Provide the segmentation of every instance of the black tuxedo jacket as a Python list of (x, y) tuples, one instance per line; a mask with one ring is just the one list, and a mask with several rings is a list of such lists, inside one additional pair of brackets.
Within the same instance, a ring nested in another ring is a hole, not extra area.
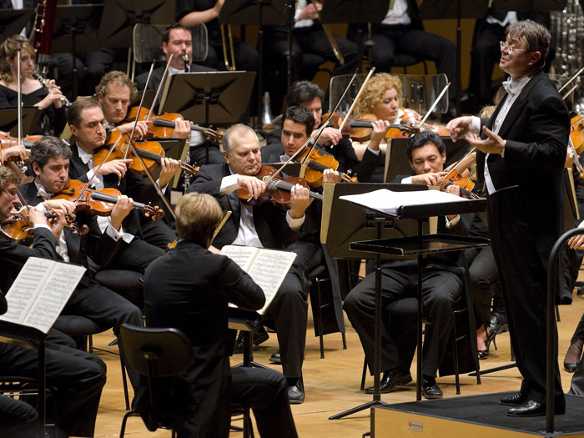
[[(225, 256), (213, 254), (193, 241), (179, 241), (175, 249), (157, 259), (147, 268), (144, 280), (144, 303), (149, 327), (174, 327), (179, 329), (192, 341), (193, 361), (179, 379), (155, 381), (158, 409), (148, 412), (148, 396), (145, 384), (137, 390), (135, 405), (147, 424), (164, 418), (182, 422), (187, 419), (200, 427), (200, 436), (224, 436), (218, 430), (228, 429), (230, 399), (229, 395), (230, 379), (229, 354), (230, 350), (228, 330), (228, 302), (234, 303), (241, 307), (254, 310), (261, 308), (265, 301), (263, 291), (238, 265)], [(196, 260), (196, 269), (193, 269), (193, 260)]]
[[(498, 135), (507, 141), (504, 156), (490, 155), (488, 159), (489, 173), (497, 190), (518, 184), (521, 194), (522, 204), (515, 209), (516, 219), (521, 220), (528, 224), (530, 233), (550, 249), (554, 239), (560, 234), (562, 224), (563, 172), (570, 127), (570, 117), (561, 97), (545, 73), (537, 73), (526, 85), (510, 109)], [(480, 178), (484, 177), (484, 168), (485, 154), (477, 152), (477, 171)], [(492, 126), (505, 100), (504, 98), (487, 124), (488, 128)]]
[[(241, 202), (235, 193), (225, 194), (220, 194), (220, 189), (222, 178), (231, 174), (227, 165), (219, 164), (210, 164), (202, 166), (199, 173), (190, 187), (190, 191), (211, 194), (218, 200), (223, 210), (232, 210), (232, 215), (214, 241), (214, 246), (219, 248), (225, 245), (230, 244), (236, 239), (239, 228), (241, 212)], [(269, 202), (263, 202), (253, 207), (253, 214), (255, 227), (263, 247), (274, 249), (282, 249), (290, 243), (298, 238), (299, 234), (290, 229), (285, 218), (286, 210)]]
[[(161, 66), (153, 70), (148, 89), (152, 90), (156, 90), (162, 80), (162, 77), (164, 72), (165, 66)], [(148, 72), (146, 72), (136, 77), (135, 82), (136, 82), (136, 86), (140, 91), (144, 90), (148, 76)], [(206, 72), (211, 72), (216, 71), (215, 69), (196, 64), (191, 64), (189, 68), (190, 68), (190, 72), (195, 72), (199, 73)]]
[[(81, 236), (77, 233), (73, 233), (69, 228), (64, 229), (69, 258), (71, 263), (84, 266), (90, 269), (95, 269), (99, 266), (107, 266), (119, 249), (120, 245), (124, 244), (122, 239), (115, 241), (110, 236), (105, 233), (101, 233), (95, 217), (89, 217), (82, 221), (89, 226), (89, 231), (86, 235)], [(43, 201), (38, 192), (36, 185), (33, 182), (20, 186), (20, 191), (29, 205), (36, 205)]]
[(61, 260), (56, 250), (57, 240), (48, 228), (35, 228), (33, 231), (33, 242), (30, 247), (19, 243), (0, 232), (0, 261), (2, 265), (2, 273), (0, 276), (0, 289), (6, 293), (29, 257), (37, 257), (55, 260)]

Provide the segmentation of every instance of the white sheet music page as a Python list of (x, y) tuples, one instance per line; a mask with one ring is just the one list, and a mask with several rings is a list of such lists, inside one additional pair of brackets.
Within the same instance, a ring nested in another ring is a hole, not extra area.
[(81, 266), (57, 262), (51, 260), (38, 258), (29, 258), (22, 269), (6, 295), (8, 310), (0, 319), (14, 323), (35, 328), (45, 333), (51, 328), (78, 284), (86, 269)]
[(296, 257), (296, 253), (283, 251), (233, 245), (227, 245), (222, 248), (221, 253), (227, 256), (236, 262), (262, 289), (266, 299), (264, 307), (257, 312), (263, 314), (272, 301), (294, 261)]
[(447, 192), (443, 192), (438, 190), (422, 190), (398, 192), (387, 189), (380, 189), (368, 193), (353, 195), (344, 195), (339, 198), (383, 213), (396, 216), (402, 207), (418, 205), (445, 203), (451, 203), (465, 201), (466, 199)]

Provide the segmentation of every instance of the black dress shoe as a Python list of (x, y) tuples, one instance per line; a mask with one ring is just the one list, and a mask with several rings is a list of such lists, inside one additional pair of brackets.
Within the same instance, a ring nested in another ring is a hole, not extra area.
[(500, 399), (500, 404), (505, 405), (509, 405), (513, 406), (516, 405), (521, 405), (528, 401), (527, 396), (520, 392), (516, 392)]
[(303, 389), (298, 385), (288, 386), (288, 395), (289, 403), (292, 404), (301, 404), (304, 402), (305, 398), (305, 394)]
[[(507, 413), (508, 416), (519, 417), (528, 417), (541, 416), (545, 415), (546, 408), (545, 403), (534, 400), (528, 400), (523, 404), (509, 409)], [(554, 410), (555, 410), (554, 415), (563, 415), (565, 412), (565, 403), (557, 403)]]
[(443, 394), (436, 382), (436, 378), (432, 377), (423, 376), (422, 387), (422, 393), (425, 398), (430, 400), (433, 399), (441, 399), (443, 396)]
[[(397, 387), (405, 385), (412, 381), (411, 373), (407, 372), (408, 373), (395, 369), (385, 372), (380, 382), (380, 393), (388, 393), (398, 389)], [(368, 387), (365, 392), (368, 394), (374, 394), (374, 387)]]
[(575, 342), (571, 344), (566, 353), (564, 360), (564, 366), (565, 370), (571, 373), (575, 372), (578, 365), (581, 359), (584, 345), (584, 341), (580, 340), (576, 340)]
[(273, 364), (282, 365), (280, 353), (278, 352), (271, 354), (269, 361)]

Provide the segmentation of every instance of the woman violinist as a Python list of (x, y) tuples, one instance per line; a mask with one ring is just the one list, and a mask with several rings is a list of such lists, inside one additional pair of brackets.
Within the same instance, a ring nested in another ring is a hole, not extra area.
[(48, 135), (60, 135), (66, 123), (64, 106), (67, 100), (53, 80), (45, 81), (38, 78), (35, 72), (35, 50), (27, 39), (19, 35), (15, 35), (5, 40), (0, 47), (0, 108), (17, 108), (18, 91), (17, 64), (18, 53), (20, 49), (20, 64), (22, 100), (24, 106), (35, 106), (43, 113), (40, 126), (35, 128), (36, 133), (42, 133)]

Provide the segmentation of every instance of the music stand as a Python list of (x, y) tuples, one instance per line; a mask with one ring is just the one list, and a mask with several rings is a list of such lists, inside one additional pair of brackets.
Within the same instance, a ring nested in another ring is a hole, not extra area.
[[(483, 211), (486, 207), (486, 199), (478, 200), (462, 200), (458, 202), (403, 206), (393, 215), (386, 212), (362, 207), (352, 204), (352, 215), (359, 208), (365, 211), (367, 221), (362, 228), (375, 227), (376, 235), (382, 236), (386, 224), (393, 225), (406, 219), (415, 221), (417, 230), (413, 235), (389, 239), (377, 237), (373, 240), (353, 241), (348, 249), (368, 253), (370, 259), (374, 255), (376, 261), (375, 282), (375, 349), (373, 370), (374, 376), (374, 388), (372, 400), (329, 417), (333, 421), (369, 408), (385, 406), (381, 399), (380, 387), (381, 343), (381, 312), (382, 298), (381, 294), (382, 254), (391, 258), (408, 259), (415, 258), (417, 266), (417, 297), (418, 301), (417, 318), (416, 391), (416, 401), (421, 400), (422, 354), (422, 283), (423, 257), (443, 252), (460, 251), (471, 248), (488, 245), (488, 239), (442, 234), (424, 234), (424, 227), (430, 217)], [(393, 191), (411, 190), (412, 185), (386, 185)], [(427, 187), (413, 186), (414, 190), (423, 190)], [(325, 190), (325, 203), (330, 195)], [(338, 217), (339, 212), (333, 211), (331, 213)], [(328, 231), (331, 236), (338, 233)], [(335, 189), (332, 202), (337, 194)], [(331, 228), (334, 223), (330, 222)]]
[(73, 58), (72, 81), (72, 90), (73, 96), (78, 96), (78, 80), (77, 75), (78, 71), (76, 59), (80, 52), (86, 53), (101, 47), (98, 40), (97, 31), (104, 7), (100, 5), (76, 5), (74, 6), (57, 6), (55, 22), (52, 37), (51, 49), (53, 53), (71, 53)]
[(223, 124), (227, 125), (239, 122), (246, 110), (252, 90), (255, 72), (230, 72), (179, 73), (172, 75), (166, 83), (161, 101), (159, 113), (169, 112), (181, 113), (186, 120), (197, 121), (204, 126), (212, 124)]
[(20, 33), (27, 25), (29, 23), (32, 16), (33, 10), (29, 8), (16, 10), (12, 9), (0, 9), (0, 44), (9, 37)]
[(222, 24), (248, 25), (253, 24), (258, 26), (257, 39), (258, 56), (259, 60), (258, 71), (257, 98), (258, 105), (257, 108), (258, 114), (262, 114), (263, 80), (264, 38), (264, 26), (279, 26), (286, 25), (289, 20), (289, 8), (287, 4), (288, 0), (232, 0), (225, 3), (217, 20)]
[[(37, 107), (32, 106), (22, 107), (22, 132), (31, 133), (35, 133), (35, 129), (40, 127), (41, 113)], [(6, 108), (0, 109), (0, 130), (10, 133), (15, 138), (18, 134), (17, 129), (18, 131), (17, 109), (16, 107)]]
[(321, 23), (325, 24), (330, 23), (334, 24), (339, 23), (378, 23), (384, 18), (388, 10), (388, 0), (327, 0), (323, 5), (322, 9), (319, 13)]

